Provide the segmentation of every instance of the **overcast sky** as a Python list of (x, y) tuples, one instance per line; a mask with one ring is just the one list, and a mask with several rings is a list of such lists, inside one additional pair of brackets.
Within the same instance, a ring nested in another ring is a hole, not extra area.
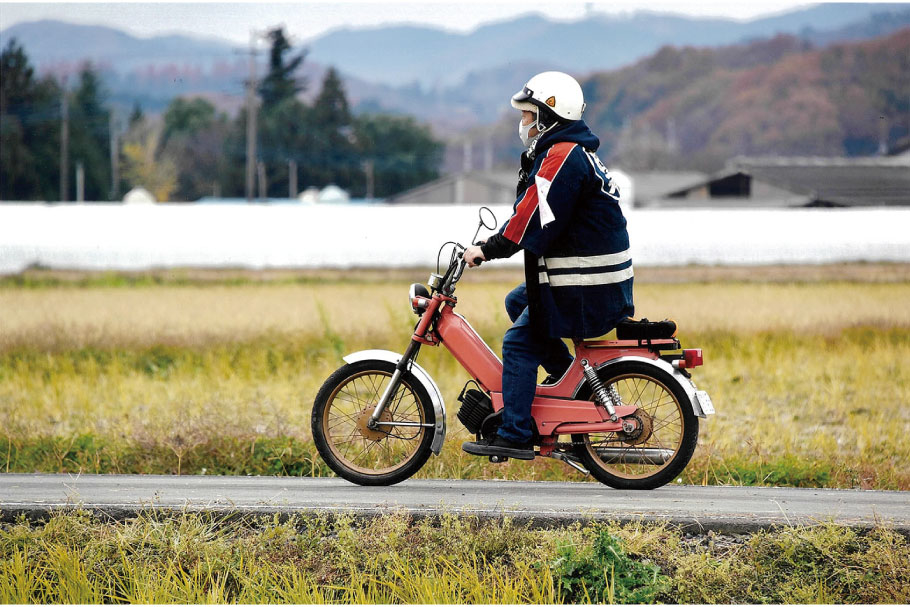
[(331, 2), (236, 3), (214, 2), (159, 3), (146, 1), (142, 2), (116, 3), (100, 2), (19, 3), (3, 1), (0, 10), (0, 30), (19, 22), (41, 19), (56, 19), (79, 23), (109, 25), (143, 37), (171, 33), (179, 33), (226, 39), (238, 43), (248, 43), (251, 28), (262, 30), (283, 23), (300, 43), (336, 27), (372, 27), (389, 24), (411, 23), (429, 25), (456, 31), (468, 31), (486, 22), (508, 19), (529, 12), (537, 12), (554, 19), (576, 20), (590, 12), (616, 14), (647, 10), (699, 16), (716, 16), (743, 19), (795, 9), (812, 3), (795, 0), (753, 0), (746, 2), (723, 0), (614, 0), (608, 2), (564, 2), (555, 0), (547, 3), (529, 1), (463, 2), (428, 0), (421, 2), (355, 2), (342, 0)]

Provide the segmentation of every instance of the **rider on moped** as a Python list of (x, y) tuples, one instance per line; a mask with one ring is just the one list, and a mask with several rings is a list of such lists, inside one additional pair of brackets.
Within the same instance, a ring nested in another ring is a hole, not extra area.
[(534, 459), (531, 408), (537, 385), (537, 369), (542, 365), (548, 374), (547, 383), (557, 383), (574, 359), (561, 338), (584, 339), (603, 335), (634, 313), (632, 293), (633, 273), (626, 222), (619, 206), (619, 189), (596, 154), (600, 142), (581, 118), (585, 105), (581, 87), (573, 77), (560, 72), (546, 72), (535, 75), (511, 100), (512, 106), (522, 111), (518, 134), (527, 149), (522, 153), (517, 196), (512, 216), (498, 232), (481, 244), (469, 246), (463, 255), (470, 267), (476, 267), (475, 260), (506, 258), (524, 249), (525, 281), (506, 296), (506, 308), (513, 324), (503, 337), (503, 412), (501, 428), (488, 439), (463, 444), (464, 451), (476, 455)]

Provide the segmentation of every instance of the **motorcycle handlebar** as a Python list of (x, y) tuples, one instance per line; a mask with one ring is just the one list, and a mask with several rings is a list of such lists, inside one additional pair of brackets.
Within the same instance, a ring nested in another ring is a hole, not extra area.
[(463, 256), (464, 249), (461, 245), (457, 245), (461, 250), (456, 249), (453, 254), (449, 267), (443, 277), (442, 286), (442, 292), (447, 295), (451, 295), (454, 290), (454, 286), (458, 281), (463, 273), (466, 263)]
[[(464, 258), (465, 247), (457, 243), (451, 243), (455, 245), (449, 266), (442, 279), (442, 292), (450, 296), (454, 289), (454, 285), (460, 280), (467, 262)], [(480, 257), (473, 258), (473, 264), (477, 266), (481, 265), (484, 260)], [(479, 241), (474, 244), (478, 246), (483, 242)]]

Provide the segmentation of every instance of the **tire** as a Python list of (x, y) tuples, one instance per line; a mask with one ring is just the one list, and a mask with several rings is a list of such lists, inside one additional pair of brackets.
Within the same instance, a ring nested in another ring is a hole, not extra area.
[[(685, 392), (669, 374), (648, 364), (635, 361), (612, 364), (598, 373), (606, 388), (616, 387), (624, 405), (637, 405), (644, 414), (639, 416), (650, 429), (637, 436), (631, 436), (620, 433), (572, 434), (576, 454), (596, 480), (616, 489), (653, 489), (671, 482), (682, 472), (694, 453), (698, 436), (698, 419), (693, 412), (689, 399)], [(642, 463), (617, 462), (613, 457), (655, 457), (653, 449), (669, 450), (667, 461), (661, 462), (654, 460)], [(588, 389), (577, 399), (590, 399), (592, 392)], [(603, 448), (612, 448), (614, 456), (604, 454)]]
[[(315, 399), (312, 415), (312, 432), (317, 449), (326, 463), (335, 473), (349, 481), (361, 485), (385, 486), (403, 481), (418, 471), (430, 456), (434, 427), (390, 427), (372, 430), (365, 426), (365, 415), (369, 415), (379, 401), (384, 389), (395, 370), (395, 364), (380, 360), (366, 360), (346, 365), (337, 370), (324, 382)], [(398, 388), (379, 421), (403, 421), (435, 424), (435, 415), (429, 394), (421, 383), (410, 372), (404, 372)]]

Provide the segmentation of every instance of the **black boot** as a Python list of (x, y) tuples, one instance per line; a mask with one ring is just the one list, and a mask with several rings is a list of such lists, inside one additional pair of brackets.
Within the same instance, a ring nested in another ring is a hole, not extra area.
[(497, 433), (488, 438), (479, 441), (463, 443), (462, 449), (469, 454), (483, 456), (495, 456), (506, 457), (525, 460), (533, 460), (535, 456), (532, 443), (518, 443), (510, 441), (502, 437)]

